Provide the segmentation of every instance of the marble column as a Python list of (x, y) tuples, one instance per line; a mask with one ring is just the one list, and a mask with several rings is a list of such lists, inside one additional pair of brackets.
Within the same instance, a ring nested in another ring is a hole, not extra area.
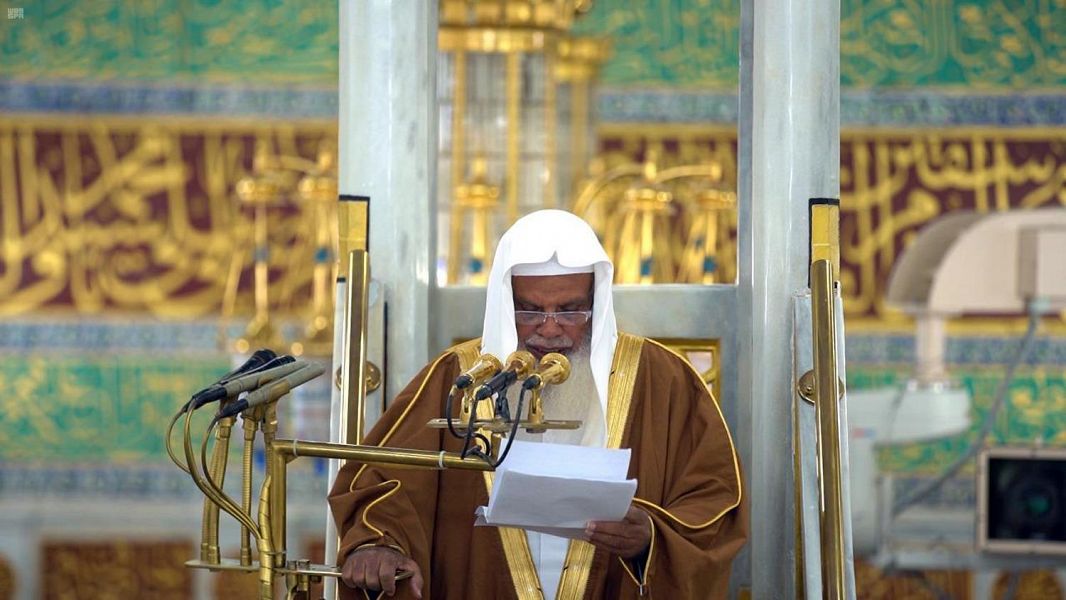
[(339, 193), (370, 197), (369, 241), (372, 277), (381, 283), (387, 310), (386, 396), (392, 398), (429, 359), (428, 323), (430, 294), (435, 274), (436, 223), (434, 205), (436, 184), (437, 122), (436, 77), (437, 54), (437, 2), (394, 2), (386, 0), (341, 0), (340, 55)]
[(742, 321), (738, 334), (739, 364), (738, 403), (751, 514), (750, 557), (739, 561), (737, 579), (750, 581), (753, 598), (795, 598), (795, 564), (790, 425), (792, 397), (792, 295), (808, 287), (808, 198), (839, 196), (839, 0), (747, 0), (742, 3), (739, 158), (740, 176), (739, 303)]
[[(370, 198), (369, 237), (373, 305), (384, 300), (384, 333), (376, 336), (377, 322), (371, 314), (371, 357), (384, 371), (382, 392), (391, 400), (429, 360), (429, 310), (435, 275), (436, 245), (437, 102), (436, 89), (438, 2), (374, 0), (341, 0), (339, 4), (339, 194)], [(335, 527), (328, 517), (326, 563), (336, 560)], [(326, 598), (333, 598), (335, 580), (326, 580)], [(342, 303), (346, 292), (338, 288), (337, 300)], [(330, 465), (330, 481), (335, 477), (337, 465)], [(383, 346), (385, 357), (380, 363), (376, 357)]]

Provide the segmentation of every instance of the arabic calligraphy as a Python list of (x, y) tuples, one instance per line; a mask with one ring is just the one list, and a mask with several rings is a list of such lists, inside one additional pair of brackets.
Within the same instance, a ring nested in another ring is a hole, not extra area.
[[(997, 129), (980, 130), (963, 128), (946, 130), (844, 130), (841, 134), (841, 278), (845, 310), (850, 325), (858, 320), (882, 323), (901, 323), (904, 316), (884, 305), (884, 293), (893, 263), (922, 226), (945, 213), (961, 209), (983, 212), (1066, 204), (1066, 132), (1061, 130)], [(616, 125), (600, 129), (601, 160), (606, 164), (639, 161), (649, 152), (659, 154), (661, 165), (700, 164), (714, 160), (733, 170), (725, 179), (735, 180), (736, 132), (729, 127), (708, 128)], [(729, 239), (720, 255), (724, 274), (727, 259), (735, 270), (735, 224), (728, 229)]]
[(4, 35), (0, 37), (0, 76), (38, 78), (155, 80), (199, 82), (336, 85), (338, 53), (338, 11), (336, 2), (304, 2), (297, 0), (248, 3), (230, 3), (207, 0), (160, 0), (145, 4), (114, 1), (82, 2), (75, 0), (53, 0), (47, 3), (25, 3), (23, 20), (4, 23)]
[[(236, 182), (250, 171), (256, 143), (265, 144), (281, 155), (313, 160), (321, 143), (336, 139), (335, 123), (288, 125), (195, 124), (170, 121), (160, 124), (144, 120), (94, 120), (88, 123), (43, 117), (31, 121), (0, 118), (0, 255), (0, 316), (61, 308), (89, 315), (106, 311), (145, 312), (165, 317), (188, 318), (219, 311), (228, 273), (236, 267), (239, 278), (235, 313), (245, 314), (251, 305), (253, 228), (251, 211), (241, 208), (233, 195)], [(270, 235), (272, 303), (281, 310), (306, 305), (311, 283), (309, 265), (316, 246), (311, 207), (302, 207), (294, 200), (268, 214)]]
[(193, 543), (189, 541), (123, 541), (105, 542), (78, 540), (56, 540), (44, 542), (41, 546), (40, 580), (43, 585), (40, 597), (48, 600), (68, 598), (147, 597), (178, 600), (191, 597), (193, 590), (192, 571), (183, 567), (183, 562), (193, 553)]
[(0, 383), (8, 392), (0, 401), (5, 417), (0, 423), (0, 451), (7, 460), (51, 460), (55, 461), (158, 458), (164, 455), (161, 435), (172, 412), (195, 390), (218, 377), (227, 367), (225, 359), (150, 357), (134, 355), (122, 357), (62, 357), (40, 355), (31, 357), (9, 356), (0, 365)]
[[(162, 0), (148, 4), (55, 0), (48, 3), (27, 3), (22, 20), (5, 22), (5, 36), (0, 41), (0, 76), (99, 79), (123, 79), (336, 85), (338, 53), (337, 4), (288, 0), (265, 3), (224, 3), (205, 1)], [(916, 2), (912, 0), (842, 0), (840, 25), (841, 81), (846, 86), (1050, 89), (1066, 82), (1066, 14), (1060, 2), (1019, 2), (1007, 0), (946, 0), (942, 2)], [(613, 37), (614, 54), (603, 70), (602, 83), (613, 86), (661, 86), (731, 90), (738, 84), (740, 2), (736, 0), (596, 0), (591, 11), (575, 21), (575, 33)]]
[[(1024, 89), (1056, 87), (1066, 82), (1066, 13), (1059, 2), (1014, 2), (1007, 0), (948, 0), (941, 2), (915, 2), (911, 0), (845, 0), (841, 1), (840, 60), (841, 84), (854, 87), (917, 87), (921, 86)], [(603, 69), (602, 84), (616, 86), (663, 86), (725, 90), (735, 89), (738, 81), (740, 4), (735, 0), (712, 2), (708, 0), (597, 0), (589, 14), (576, 21), (575, 33), (612, 36), (613, 56)]]

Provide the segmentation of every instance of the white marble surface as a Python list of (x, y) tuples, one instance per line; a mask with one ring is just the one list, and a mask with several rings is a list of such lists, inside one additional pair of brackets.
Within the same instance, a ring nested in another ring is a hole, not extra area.
[(340, 3), (340, 109), (339, 193), (370, 197), (370, 248), (372, 276), (382, 283), (387, 307), (387, 350), (386, 394), (393, 397), (429, 359), (429, 334), (427, 328), (435, 252), (435, 210), (437, 131), (436, 79), (437, 50), (437, 6), (435, 2), (393, 2), (386, 0), (347, 0)]
[[(741, 48), (740, 197), (740, 311), (751, 311), (738, 330), (740, 408), (742, 433), (751, 505), (750, 560), (742, 563), (755, 598), (794, 597), (793, 502), (786, 483), (792, 477), (791, 444), (788, 434), (792, 398), (791, 357), (791, 295), (807, 286), (808, 234), (807, 199), (814, 197), (839, 197), (839, 0), (752, 0), (742, 4)], [(771, 570), (759, 567), (768, 564), (778, 565)]]

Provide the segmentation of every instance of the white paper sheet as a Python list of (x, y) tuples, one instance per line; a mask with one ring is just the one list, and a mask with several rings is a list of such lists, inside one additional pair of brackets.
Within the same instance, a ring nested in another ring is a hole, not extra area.
[(631, 450), (622, 450), (520, 441), (516, 440), (504, 462), (496, 471), (488, 506), (478, 508), (476, 525), (512, 526), (573, 539), (585, 539), (585, 526), (590, 521), (617, 521), (624, 517), (632, 501), (636, 487), (636, 479), (626, 480)]

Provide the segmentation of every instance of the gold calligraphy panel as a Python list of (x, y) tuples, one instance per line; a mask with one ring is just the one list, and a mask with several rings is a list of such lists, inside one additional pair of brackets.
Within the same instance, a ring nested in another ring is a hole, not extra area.
[[(981, 129), (959, 128), (939, 130), (844, 130), (841, 134), (841, 274), (845, 312), (851, 326), (871, 328), (901, 328), (909, 323), (903, 315), (885, 306), (884, 297), (889, 275), (898, 256), (924, 225), (950, 211), (963, 210), (982, 212), (1066, 205), (1066, 129)], [(672, 126), (619, 124), (600, 127), (600, 159), (607, 168), (614, 164), (644, 160), (648, 155), (655, 155), (661, 167), (718, 162), (728, 171), (725, 179), (735, 181), (736, 131), (729, 127)], [(723, 267), (735, 269), (735, 214), (727, 243), (721, 254)], [(1003, 319), (979, 319), (983, 328), (1015, 325)]]
[(187, 541), (128, 541), (98, 542), (53, 540), (43, 543), (41, 550), (41, 598), (48, 600), (61, 600), (75, 598), (82, 600), (121, 598), (143, 598), (183, 600), (193, 596), (191, 570), (184, 568), (184, 563), (193, 553), (193, 544)]
[[(0, 308), (0, 316), (57, 310), (81, 313), (128, 312), (187, 318), (219, 312), (227, 279), (237, 283), (236, 312), (251, 305), (253, 242), (252, 210), (239, 206), (234, 192), (237, 181), (251, 173), (255, 151), (264, 148), (280, 163), (293, 162), (312, 164), (322, 144), (336, 141), (335, 122), (264, 123), (159, 119), (16, 117), (0, 117)], [(294, 308), (307, 303), (316, 236), (310, 207), (300, 206), (292, 194), (267, 211), (269, 238), (269, 277), (273, 307)]]

